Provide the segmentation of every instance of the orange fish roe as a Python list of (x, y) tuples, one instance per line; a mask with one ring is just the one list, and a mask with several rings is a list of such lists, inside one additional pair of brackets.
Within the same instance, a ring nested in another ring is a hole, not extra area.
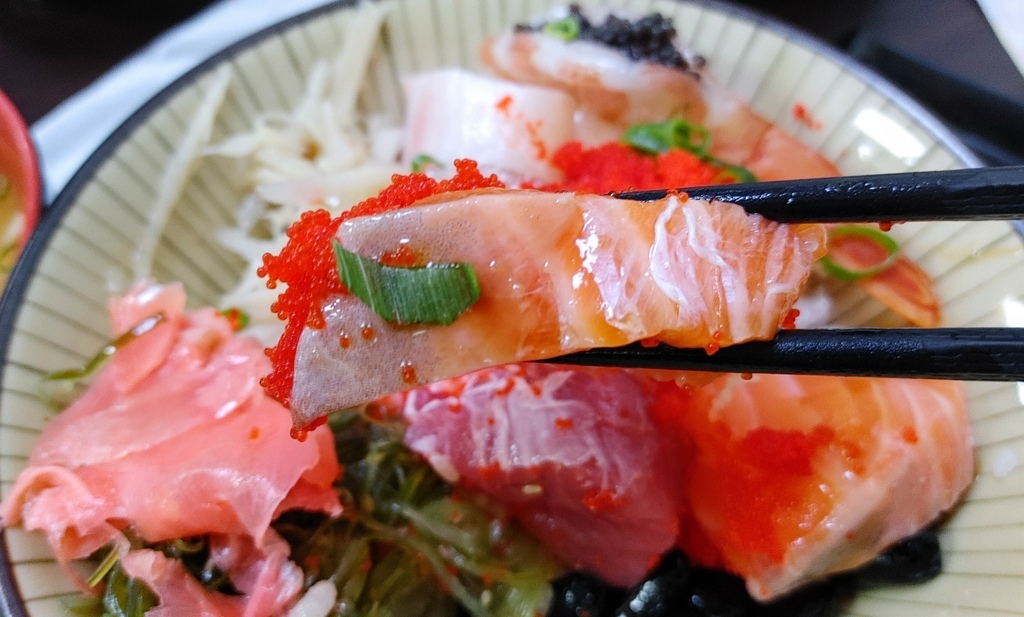
[(560, 430), (568, 430), (573, 428), (574, 424), (571, 419), (563, 418), (556, 418), (554, 423), (556, 428)]
[(793, 308), (788, 311), (781, 324), (781, 328), (784, 329), (791, 330), (796, 329), (796, 320), (800, 314), (800, 310)]
[(263, 264), (257, 271), (258, 275), (267, 279), (266, 284), (269, 289), (275, 289), (283, 282), (286, 287), (271, 308), (279, 318), (287, 322), (284, 333), (276, 346), (265, 351), (272, 364), (271, 373), (260, 381), (271, 397), (288, 407), (294, 378), (295, 357), (300, 336), (305, 327), (320, 329), (326, 326), (320, 307), (329, 296), (346, 292), (337, 273), (332, 241), (343, 222), (356, 217), (374, 215), (407, 207), (428, 197), (445, 193), (484, 188), (504, 188), (503, 184), (495, 175), (485, 176), (480, 173), (476, 162), (462, 159), (454, 162), (456, 172), (451, 179), (438, 181), (422, 173), (392, 176), (392, 184), (375, 197), (366, 200), (333, 219), (325, 209), (306, 212), (286, 232), (288, 242), (278, 255), (268, 253), (263, 256)]
[(308, 434), (320, 426), (326, 424), (327, 418), (324, 416), (314, 420), (302, 427), (293, 427), (290, 431), (290, 437), (300, 442), (305, 442), (308, 436)]
[(719, 342), (722, 338), (723, 335), (721, 331), (716, 331), (711, 334), (712, 342), (707, 344), (704, 348), (706, 353), (710, 356), (714, 354), (722, 348)]
[(564, 181), (536, 187), (545, 190), (566, 190), (602, 194), (619, 191), (707, 185), (727, 183), (733, 181), (722, 169), (702, 160), (691, 152), (680, 149), (674, 149), (656, 156), (644, 154), (624, 144), (612, 142), (592, 148), (585, 148), (580, 142), (572, 141), (560, 147), (551, 158), (552, 164), (564, 173)]
[(511, 95), (505, 95), (495, 104), (495, 108), (505, 115), (509, 115), (513, 99)]
[(401, 375), (402, 381), (408, 384), (416, 384), (418, 377), (415, 366), (404, 361), (401, 366)]
[(582, 502), (585, 507), (592, 512), (603, 512), (611, 510), (620, 504), (621, 499), (615, 495), (608, 489), (602, 489), (595, 491), (591, 491), (583, 495)]
[[(842, 438), (831, 428), (821, 425), (802, 431), (760, 427), (737, 435), (728, 426), (694, 410), (690, 395), (667, 383), (658, 387), (652, 417), (661, 433), (670, 439), (677, 455), (684, 495), (680, 508), (681, 530), (678, 545), (697, 565), (743, 571), (742, 564), (730, 563), (720, 549), (725, 546), (749, 556), (750, 562), (781, 562), (789, 542), (802, 535), (808, 526), (813, 527), (831, 507), (832, 491), (823, 486), (814, 466), (825, 451), (841, 447)], [(717, 523), (714, 529), (704, 529), (692, 518), (691, 504), (701, 503), (705, 516), (711, 511)]]
[(822, 128), (823, 124), (813, 116), (808, 108), (803, 104), (798, 102), (793, 105), (792, 112), (794, 118), (809, 129), (814, 130), (818, 130)]
[(406, 245), (402, 245), (392, 251), (386, 252), (380, 256), (379, 260), (383, 265), (395, 267), (414, 267), (423, 265), (424, 259)]

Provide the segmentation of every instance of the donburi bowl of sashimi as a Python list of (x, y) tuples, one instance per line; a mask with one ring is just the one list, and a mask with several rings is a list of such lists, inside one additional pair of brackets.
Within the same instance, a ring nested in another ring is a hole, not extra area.
[(114, 133), (67, 185), (27, 247), (0, 302), (0, 518), (0, 608), (9, 615), (592, 615), (719, 614), (1023, 616), (1024, 401), (1016, 384), (628, 372), (533, 363), (581, 349), (637, 342), (717, 349), (795, 327), (1024, 326), (1024, 248), (1018, 228), (1003, 222), (846, 226), (782, 225), (678, 193), (644, 204), (608, 197), (608, 192), (802, 177), (954, 169), (979, 163), (937, 120), (887, 82), (802, 33), (722, 2), (397, 0), (335, 3), (288, 20), (222, 51), (164, 90)]

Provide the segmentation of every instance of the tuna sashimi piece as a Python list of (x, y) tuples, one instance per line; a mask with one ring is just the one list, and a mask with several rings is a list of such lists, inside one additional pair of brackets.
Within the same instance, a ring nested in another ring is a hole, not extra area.
[(164, 320), (116, 353), (99, 373), (86, 393), (47, 425), (16, 484), (0, 509), (4, 525), (18, 525), (45, 533), (58, 558), (64, 561), (85, 557), (110, 542), (128, 547), (120, 531), (128, 526), (148, 542), (216, 533), (268, 555), (275, 536), (268, 528), (273, 517), (287, 509), (298, 508), (337, 513), (341, 506), (331, 484), (340, 473), (329, 430), (314, 431), (304, 444), (290, 438), (288, 417), (279, 403), (265, 395), (257, 383), (270, 366), (258, 342), (234, 336), (227, 321), (211, 309), (184, 313), (184, 294), (179, 286), (160, 287), (144, 286), (112, 305), (113, 321), (118, 330), (129, 329), (141, 319), (160, 313)]
[(486, 173), (495, 172), (505, 180), (518, 184), (525, 180), (550, 182), (559, 179), (560, 172), (550, 164), (550, 157), (559, 146), (573, 139), (576, 100), (560, 90), (521, 84), (450, 68), (413, 75), (402, 80), (406, 98), (406, 114), (403, 159), (409, 164), (417, 155), (428, 155), (439, 163), (448, 164), (457, 158), (473, 158)]
[(658, 399), (663, 410), (676, 408), (679, 414), (661, 413), (679, 428), (683, 449), (688, 452), (679, 476), (690, 521), (683, 529), (682, 547), (704, 565), (724, 567), (744, 577), (753, 597), (771, 599), (807, 582), (863, 564), (889, 545), (920, 530), (955, 504), (973, 478), (972, 442), (962, 383), (937, 381), (770, 375), (756, 375), (747, 381), (733, 374), (698, 389), (690, 396), (678, 390), (676, 407), (669, 398)]
[(524, 364), (491, 369), (417, 389), (407, 394), (404, 413), (409, 425), (404, 441), (448, 480), (483, 490), (504, 503), (512, 515), (570, 566), (596, 574), (614, 585), (635, 585), (675, 542), (678, 525), (678, 484), (658, 430), (649, 416), (652, 403), (651, 383), (640, 377), (621, 371)]
[(324, 328), (306, 326), (298, 343), (290, 401), (295, 423), (302, 426), (325, 414), (415, 386), (506, 363), (552, 357), (592, 347), (617, 346), (650, 337), (675, 346), (715, 348), (755, 339), (771, 339), (786, 317), (824, 246), (824, 231), (818, 225), (782, 225), (746, 213), (738, 206), (674, 196), (655, 202), (638, 202), (601, 196), (531, 191), (484, 190), (433, 197), (409, 208), (342, 221), (336, 235), (343, 248), (373, 259), (401, 251), (425, 263), (462, 262), (473, 266), (480, 285), (481, 299), (451, 325), (412, 327), (389, 324), (351, 294), (336, 295), (323, 304)]

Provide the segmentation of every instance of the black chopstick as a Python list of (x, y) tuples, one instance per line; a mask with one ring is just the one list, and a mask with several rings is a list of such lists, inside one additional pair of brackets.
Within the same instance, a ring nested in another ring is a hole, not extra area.
[[(694, 198), (718, 200), (738, 204), (748, 211), (779, 222), (885, 222), (963, 220), (1007, 220), (1024, 218), (1024, 166), (1014, 166), (930, 172), (920, 172), (737, 184), (679, 189)], [(620, 192), (617, 197), (646, 201), (662, 199), (668, 190)]]
[(932, 329), (897, 328), (893, 329), (829, 329), (781, 330), (773, 340), (751, 342), (725, 347), (710, 355), (704, 349), (683, 349), (662, 345), (647, 347), (636, 344), (623, 347), (594, 349), (550, 359), (545, 362), (575, 365), (749, 373), (813, 374), (851, 376), (930, 378), (981, 381), (1024, 381), (1024, 328), (940, 328)]

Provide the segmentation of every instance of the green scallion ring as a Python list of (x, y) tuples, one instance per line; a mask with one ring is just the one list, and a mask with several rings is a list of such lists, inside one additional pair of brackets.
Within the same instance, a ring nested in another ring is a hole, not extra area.
[(572, 41), (578, 38), (580, 34), (580, 24), (574, 17), (571, 16), (549, 22), (542, 27), (543, 33), (560, 39), (567, 42)]
[(844, 281), (851, 282), (877, 274), (891, 267), (898, 257), (899, 247), (895, 240), (887, 234), (877, 229), (856, 225), (847, 225), (831, 228), (828, 233), (828, 242), (837, 237), (846, 236), (858, 236), (870, 239), (882, 247), (887, 253), (886, 258), (879, 264), (862, 269), (853, 270), (838, 264), (826, 254), (819, 262), (827, 274)]
[(441, 163), (429, 155), (425, 154), (418, 154), (411, 160), (411, 168), (414, 173), (423, 171), (423, 169), (429, 166), (437, 167), (441, 167)]

